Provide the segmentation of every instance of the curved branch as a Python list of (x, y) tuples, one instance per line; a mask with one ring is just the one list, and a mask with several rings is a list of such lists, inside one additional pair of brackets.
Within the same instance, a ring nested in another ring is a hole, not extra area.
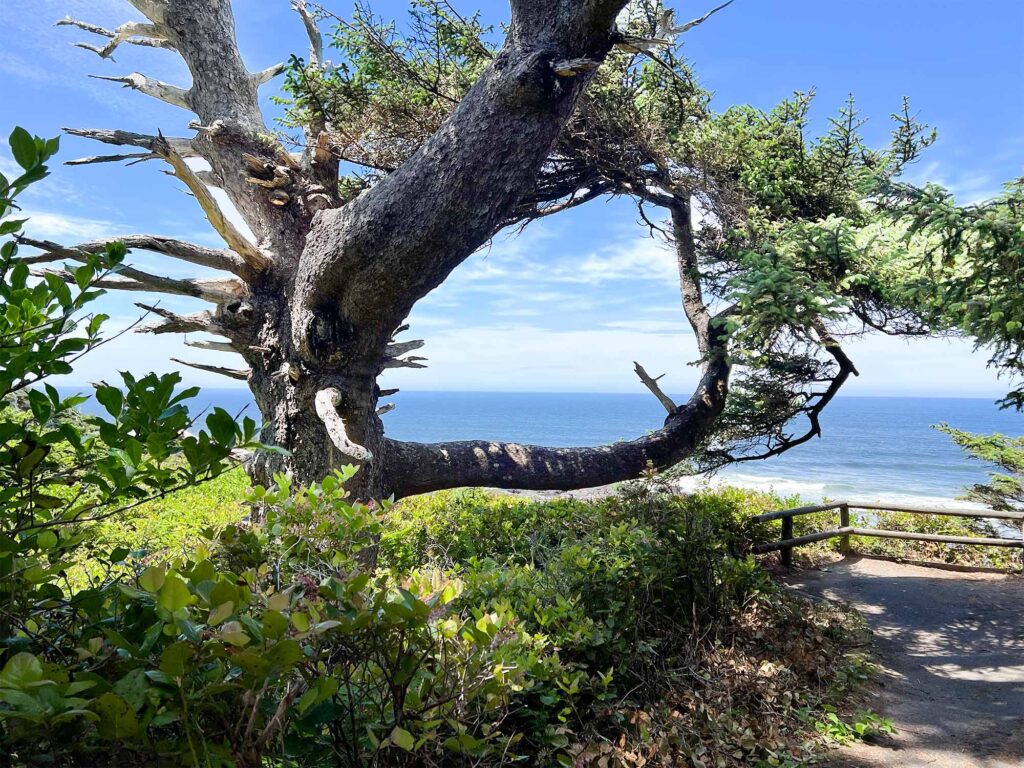
[(361, 465), (373, 461), (373, 455), (369, 450), (351, 440), (348, 435), (343, 419), (337, 410), (342, 401), (342, 396), (339, 390), (332, 388), (319, 391), (315, 398), (315, 409), (318, 416), (324, 424), (332, 443), (341, 453), (344, 461)]
[(673, 197), (667, 206), (670, 210), (673, 228), (672, 232), (677, 254), (677, 263), (683, 309), (696, 337), (699, 351), (705, 355), (708, 350), (709, 340), (708, 335), (711, 324), (711, 316), (704, 301), (701, 285), (701, 278), (692, 222), (692, 210), (690, 200), (686, 198)]
[(859, 376), (859, 371), (839, 343), (821, 324), (816, 329), (821, 344), (837, 363), (839, 369), (824, 392), (811, 394), (807, 403), (797, 412), (806, 417), (809, 423), (808, 429), (798, 437), (783, 436), (774, 446), (769, 442), (766, 450), (760, 453), (741, 456), (735, 456), (724, 452), (719, 454), (715, 465), (720, 466), (730, 463), (738, 463), (768, 459), (780, 455), (821, 435), (822, 431), (820, 421), (821, 414), (838, 393), (852, 375)]
[(305, 0), (292, 0), (291, 5), (293, 10), (299, 14), (310, 42), (309, 65), (315, 68), (320, 68), (323, 60), (323, 40), (314, 17), (309, 11)]
[(714, 352), (697, 389), (689, 401), (668, 417), (663, 428), (638, 439), (595, 447), (560, 448), (482, 441), (423, 444), (386, 440), (387, 460), (396, 477), (401, 478), (395, 494), (404, 496), (457, 487), (476, 486), (538, 490), (568, 490), (605, 485), (640, 477), (648, 468), (663, 469), (674, 465), (691, 455), (711, 431), (726, 402), (730, 369), (723, 348)]
[[(444, 123), (398, 170), (343, 208), (321, 212), (314, 222), (299, 263), (292, 317), (293, 341), (303, 354), (313, 359), (330, 354), (329, 345), (341, 315), (357, 327), (395, 327), (418, 300), (439, 285), (457, 266), (483, 245), (530, 189), (576, 105), (578, 97), (593, 77), (591, 72), (565, 79), (555, 75), (553, 62), (583, 57), (601, 61), (611, 49), (615, 17), (627, 0), (597, 0), (553, 4), (548, 0), (514, 0), (512, 21), (505, 46)], [(416, 221), (416, 227), (395, 227), (397, 221)]]
[(262, 272), (271, 266), (271, 260), (246, 238), (224, 214), (206, 185), (170, 144), (158, 137), (158, 141), (153, 145), (153, 150), (171, 166), (175, 176), (184, 182), (199, 204), (211, 224), (233, 251), (239, 255), (248, 267), (258, 272)]

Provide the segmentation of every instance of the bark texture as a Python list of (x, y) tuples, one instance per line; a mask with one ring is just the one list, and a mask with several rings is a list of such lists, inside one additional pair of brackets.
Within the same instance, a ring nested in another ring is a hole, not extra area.
[[(256, 89), (283, 69), (275, 65), (251, 73), (239, 55), (230, 0), (130, 0), (149, 22), (109, 31), (74, 19), (65, 23), (106, 38), (104, 46), (84, 46), (106, 59), (118, 45), (131, 43), (177, 50), (194, 79), (187, 90), (134, 73), (114, 80), (196, 113), (194, 137), (179, 140), (108, 130), (74, 130), (76, 134), (136, 150), (129, 154), (85, 158), (89, 163), (128, 159), (163, 161), (189, 189), (227, 246), (219, 251), (146, 234), (124, 239), (130, 247), (229, 272), (232, 277), (211, 283), (124, 272), (109, 287), (189, 295), (214, 304), (214, 310), (183, 316), (148, 306), (160, 319), (146, 330), (156, 333), (206, 331), (225, 339), (196, 347), (238, 352), (249, 367), (246, 376), (266, 424), (265, 439), (291, 450), (288, 460), (259, 456), (250, 467), (257, 480), (267, 481), (275, 470), (288, 470), (302, 483), (318, 481), (334, 466), (360, 464), (353, 490), (362, 497), (410, 494), (466, 485), (565, 490), (635, 478), (651, 465), (664, 468), (688, 456), (706, 436), (725, 405), (729, 374), (725, 343), (701, 297), (687, 196), (669, 198), (679, 256), (683, 307), (699, 341), (705, 372), (690, 401), (671, 409), (663, 429), (634, 441), (592, 448), (561, 449), (483, 442), (424, 445), (389, 440), (383, 433), (378, 375), (389, 367), (421, 367), (420, 358), (409, 355), (423, 343), (397, 340), (410, 309), (524, 208), (537, 208), (537, 179), (599, 64), (616, 42), (615, 18), (627, 0), (511, 0), (512, 19), (505, 44), (460, 104), (418, 150), (385, 179), (345, 205), (338, 195), (338, 161), (324, 151), (326, 124), (305, 126), (309, 150), (292, 155), (271, 135), (260, 112)], [(250, 243), (218, 208), (209, 186), (222, 188), (257, 238)], [(43, 261), (79, 257), (104, 243), (86, 243), (71, 249), (39, 241)], [(612, 180), (594, 178), (565, 208), (616, 189)], [(317, 66), (323, 56), (317, 31), (303, 3), (297, 4)], [(207, 160), (210, 171), (197, 172), (184, 160), (191, 157)]]

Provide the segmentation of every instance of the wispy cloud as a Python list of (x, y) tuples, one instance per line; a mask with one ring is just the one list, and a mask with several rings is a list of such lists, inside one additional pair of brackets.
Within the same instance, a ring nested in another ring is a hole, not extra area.
[(912, 166), (910, 171), (904, 175), (904, 180), (915, 185), (923, 185), (927, 183), (939, 184), (952, 192), (958, 203), (969, 205), (982, 202), (998, 195), (1002, 190), (1002, 184), (1007, 180), (992, 174), (950, 169), (947, 165), (939, 161), (931, 161), (922, 165)]
[(652, 334), (669, 334), (692, 333), (684, 321), (675, 322), (671, 321), (638, 320), (630, 321), (615, 321), (602, 324), (606, 328), (619, 329)]
[(114, 236), (128, 233), (126, 227), (113, 222), (53, 212), (28, 209), (23, 214), (28, 220), (25, 226), (25, 232), (35, 238), (56, 240), (63, 242), (79, 242)]

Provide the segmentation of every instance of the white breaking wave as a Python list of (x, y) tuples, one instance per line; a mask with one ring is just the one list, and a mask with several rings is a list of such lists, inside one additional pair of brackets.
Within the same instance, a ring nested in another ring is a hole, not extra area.
[(984, 505), (951, 497), (900, 492), (852, 490), (847, 484), (830, 485), (826, 483), (780, 476), (739, 473), (726, 471), (710, 477), (701, 475), (681, 478), (676, 482), (681, 493), (692, 493), (703, 489), (730, 486), (765, 492), (772, 492), (781, 496), (799, 495), (803, 501), (814, 502), (824, 499), (888, 503), (900, 505), (948, 508), (987, 509)]
[(827, 484), (818, 482), (802, 481), (789, 478), (770, 476), (761, 476), (735, 473), (723, 474), (711, 476), (691, 476), (678, 479), (678, 488), (685, 493), (691, 493), (702, 489), (731, 486), (776, 493), (783, 496), (796, 494), (809, 499), (818, 499), (826, 496)]

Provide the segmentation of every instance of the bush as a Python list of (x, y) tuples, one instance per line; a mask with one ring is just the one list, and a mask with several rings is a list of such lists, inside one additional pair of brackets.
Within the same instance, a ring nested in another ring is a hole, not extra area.
[[(30, 265), (46, 259), (20, 257), (16, 239), (0, 244), (0, 739), (6, 755), (42, 738), (49, 742), (53, 756), (32, 747), (36, 755), (54, 757), (79, 748), (74, 736), (82, 722), (95, 722), (103, 738), (119, 739), (134, 727), (113, 689), (97, 699), (88, 691), (102, 691), (102, 671), (115, 657), (98, 655), (107, 633), (131, 618), (139, 607), (127, 604), (132, 592), (118, 580), (130, 554), (125, 548), (91, 552), (91, 584), (74, 584), (69, 573), (82, 553), (89, 527), (156, 499), (219, 476), (232, 467), (231, 452), (241, 448), (257, 449), (256, 426), (250, 419), (238, 424), (222, 409), (214, 409), (196, 435), (187, 405), (196, 390), (180, 390), (178, 374), (135, 376), (121, 374), (121, 386), (95, 385), (94, 395), (106, 414), (86, 417), (76, 411), (85, 396), (64, 397), (46, 381), (48, 376), (71, 373), (73, 362), (103, 342), (104, 314), (89, 314), (89, 305), (102, 294), (95, 285), (119, 269), (126, 251), (117, 243), (96, 254), (77, 254), (64, 269), (33, 274)], [(47, 175), (47, 162), (58, 149), (58, 140), (43, 140), (17, 128), (9, 141), (20, 174), (11, 180), (0, 174), (0, 236), (17, 235), (25, 221), (12, 218), (16, 196)]]
[[(26, 761), (46, 755), (74, 762), (115, 755), (127, 763), (157, 759), (176, 764), (256, 766), (269, 751), (293, 765), (351, 765), (406, 764), (415, 752), (417, 764), (487, 763), (513, 757), (524, 734), (502, 727), (517, 700), (528, 698), (557, 709), (579, 674), (562, 663), (545, 636), (527, 631), (510, 611), (495, 607), (464, 616), (455, 609), (462, 583), (439, 572), (422, 571), (403, 577), (367, 569), (364, 555), (375, 545), (382, 517), (367, 506), (346, 502), (340, 478), (327, 478), (321, 487), (294, 492), (283, 479), (271, 493), (258, 488), (253, 498), (265, 508), (267, 525), (255, 528), (229, 526), (219, 533), (207, 531), (209, 544), (194, 557), (138, 569), (132, 583), (114, 582), (92, 591), (77, 603), (82, 620), (55, 647), (12, 655), (0, 676), (0, 721), (16, 757)], [(531, 730), (530, 752), (538, 756), (559, 745), (556, 733)], [(50, 638), (50, 628), (43, 626), (38, 635)]]
[[(622, 753), (655, 745), (668, 756), (689, 755), (710, 736), (710, 754), (758, 756), (815, 738), (812, 714), (826, 698), (819, 690), (833, 668), (822, 662), (823, 630), (834, 625), (781, 595), (743, 551), (743, 505), (772, 505), (773, 500), (738, 491), (681, 498), (642, 486), (601, 502), (545, 502), (467, 492), (374, 507), (348, 501), (340, 474), (311, 489), (292, 489), (283, 478), (273, 490), (254, 489), (263, 524), (236, 523), (199, 532), (185, 558), (104, 561), (110, 577), (73, 597), (76, 620), (57, 627), (41, 622), (0, 675), (0, 740), (22, 764), (42, 757), (69, 765), (119, 760), (122, 764), (413, 766), (579, 763), (610, 756), (602, 743)], [(757, 670), (772, 664), (791, 696), (783, 711), (759, 698), (767, 685)], [(452, 548), (442, 555), (421, 543), (454, 520)], [(783, 747), (742, 737), (763, 730)], [(478, 519), (509, 522), (501, 531), (478, 526)], [(744, 686), (750, 699), (740, 706), (733, 697)], [(529, 548), (520, 546), (527, 528), (535, 533)]]

